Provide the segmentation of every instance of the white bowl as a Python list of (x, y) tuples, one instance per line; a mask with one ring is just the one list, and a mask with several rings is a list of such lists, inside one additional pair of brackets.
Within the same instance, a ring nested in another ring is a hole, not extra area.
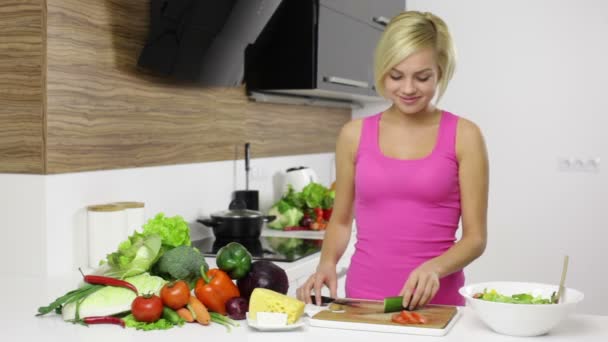
[(582, 292), (566, 287), (559, 304), (517, 304), (494, 302), (473, 298), (474, 293), (483, 292), (485, 288), (489, 291), (494, 289), (500, 294), (509, 296), (520, 293), (529, 293), (535, 296), (540, 295), (544, 298), (550, 298), (552, 293), (558, 290), (559, 285), (552, 285), (536, 283), (516, 282), (489, 282), (473, 284), (463, 287), (459, 291), (461, 295), (465, 297), (467, 305), (471, 307), (485, 324), (497, 333), (514, 336), (535, 336), (545, 334), (560, 323), (569, 313), (573, 312), (577, 303), (583, 300), (584, 296)]

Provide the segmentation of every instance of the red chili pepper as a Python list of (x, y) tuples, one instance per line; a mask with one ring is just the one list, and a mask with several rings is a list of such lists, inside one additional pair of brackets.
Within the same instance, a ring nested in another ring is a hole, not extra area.
[[(95, 275), (84, 275), (83, 273), (84, 281), (90, 284), (97, 284), (101, 285), (121, 287), (130, 289), (138, 295), (138, 291), (136, 287), (130, 283), (119, 279), (105, 276)], [(82, 273), (80, 269), (78, 270)]]
[(114, 324), (119, 325), (124, 328), (125, 327), (125, 323), (123, 319), (117, 317), (109, 316), (93, 316), (89, 317), (86, 317), (82, 319), (84, 324)]

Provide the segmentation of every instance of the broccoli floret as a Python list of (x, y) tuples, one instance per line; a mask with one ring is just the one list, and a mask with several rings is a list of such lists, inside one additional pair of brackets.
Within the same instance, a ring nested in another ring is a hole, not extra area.
[(152, 269), (152, 273), (168, 280), (185, 280), (192, 288), (197, 279), (201, 276), (201, 272), (207, 272), (208, 266), (203, 255), (195, 247), (187, 246), (179, 246), (165, 252), (154, 266)]

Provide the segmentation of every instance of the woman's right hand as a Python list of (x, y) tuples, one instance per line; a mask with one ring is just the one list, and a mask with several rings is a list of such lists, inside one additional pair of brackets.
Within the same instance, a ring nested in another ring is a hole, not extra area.
[(308, 304), (312, 304), (311, 296), (314, 292), (316, 299), (314, 304), (320, 305), (321, 301), (321, 291), (324, 284), (329, 288), (331, 298), (337, 298), (337, 277), (336, 266), (329, 265), (325, 266), (319, 265), (316, 272), (308, 278), (304, 284), (297, 289), (296, 294), (298, 299)]

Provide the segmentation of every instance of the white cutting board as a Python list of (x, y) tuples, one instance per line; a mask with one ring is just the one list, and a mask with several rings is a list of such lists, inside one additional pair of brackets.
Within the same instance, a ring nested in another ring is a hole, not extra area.
[(456, 313), (445, 327), (441, 328), (418, 327), (411, 325), (391, 325), (370, 323), (337, 321), (332, 320), (318, 319), (312, 317), (308, 320), (310, 325), (316, 327), (351, 330), (355, 330), (379, 332), (396, 333), (417, 335), (438, 336), (442, 336), (448, 333), (449, 331), (457, 321), (461, 315), (461, 309), (458, 309)]

